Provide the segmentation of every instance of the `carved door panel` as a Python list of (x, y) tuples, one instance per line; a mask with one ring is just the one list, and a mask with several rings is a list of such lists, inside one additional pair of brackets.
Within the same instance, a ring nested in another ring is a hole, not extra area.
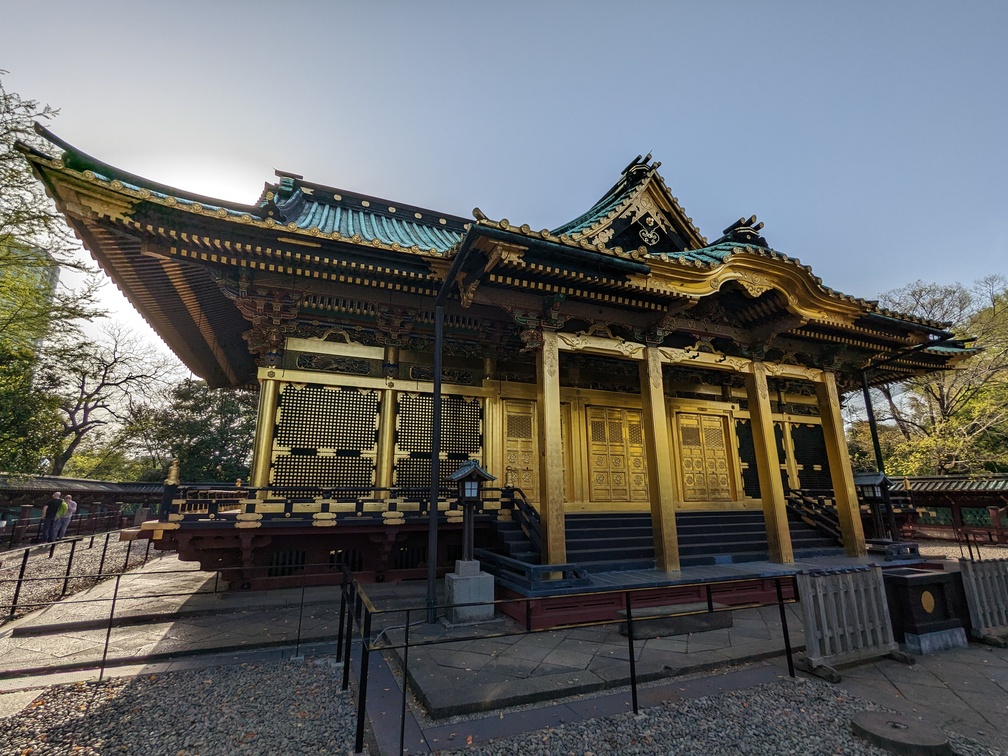
[(587, 416), (589, 455), (589, 496), (592, 501), (634, 502), (648, 500), (647, 476), (640, 411), (603, 407), (587, 407)]
[(678, 413), (677, 418), (682, 464), (683, 496), (685, 501), (733, 501), (732, 479), (729, 460), (725, 417), (695, 413)]
[(539, 495), (539, 483), (535, 402), (508, 400), (504, 402), (504, 452), (505, 474), (504, 484), (520, 488), (530, 502), (538, 503)]

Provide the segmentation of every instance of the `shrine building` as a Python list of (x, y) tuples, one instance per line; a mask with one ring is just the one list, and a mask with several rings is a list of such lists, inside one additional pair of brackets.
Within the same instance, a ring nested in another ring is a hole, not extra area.
[[(201, 496), (182, 492), (158, 520), (144, 524), (158, 540), (210, 569), (241, 565), (248, 577), (340, 560), (377, 579), (423, 572), (432, 474), (432, 410), (438, 357), (443, 404), (438, 459), (442, 568), (457, 554), (460, 516), (446, 479), (463, 462), (473, 458), (498, 479), (479, 512), (480, 545), (494, 547), (495, 528), (520, 517), (529, 545), (525, 558), (552, 565), (591, 560), (588, 552), (570, 553), (572, 531), (594, 521), (593, 550), (602, 555), (620, 522), (644, 526), (649, 558), (659, 570), (677, 571), (685, 564), (753, 557), (725, 547), (713, 555), (686, 548), (686, 528), (714, 530), (740, 516), (755, 524), (763, 559), (787, 564), (795, 558), (789, 502), (796, 491), (825, 491), (845, 553), (864, 554), (865, 538), (841, 417), (841, 396), (860, 386), (866, 368), (877, 385), (949, 367), (966, 352), (944, 325), (901, 314), (832, 289), (797, 259), (771, 248), (754, 216), (737, 220), (711, 241), (702, 234), (666, 185), (650, 155), (630, 162), (592, 208), (551, 230), (485, 216), (478, 208), (470, 219), (307, 181), (283, 171), (248, 205), (207, 198), (152, 182), (102, 163), (40, 128), (53, 154), (20, 146), (40, 180), (99, 265), (187, 367), (214, 387), (258, 384), (261, 396), (249, 487)], [(443, 305), (442, 349), (437, 351), (436, 304)]]

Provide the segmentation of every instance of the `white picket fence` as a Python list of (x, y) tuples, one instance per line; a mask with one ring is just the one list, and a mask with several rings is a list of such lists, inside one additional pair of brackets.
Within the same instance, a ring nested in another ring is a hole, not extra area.
[(998, 559), (980, 561), (960, 560), (961, 573), (971, 619), (973, 636), (985, 640), (1008, 637), (1008, 559)]
[(812, 669), (859, 661), (898, 652), (898, 644), (894, 639), (881, 570), (877, 565), (850, 569), (798, 575), (801, 606), (803, 607), (807, 664)]

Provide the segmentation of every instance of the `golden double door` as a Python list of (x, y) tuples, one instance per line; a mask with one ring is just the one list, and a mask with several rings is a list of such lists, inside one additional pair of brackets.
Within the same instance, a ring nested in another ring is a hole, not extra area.
[[(573, 483), (573, 490), (578, 491), (591, 503), (647, 503), (649, 499), (648, 478), (641, 411), (633, 409), (590, 405), (583, 408), (584, 423), (574, 423), (575, 428), (583, 428), (584, 439), (570, 437), (570, 412), (564, 411), (561, 433), (576, 446), (572, 450), (564, 443), (564, 469), (569, 468), (569, 455), (584, 448), (583, 468), (585, 480)], [(735, 454), (731, 447), (726, 415), (678, 412), (674, 416), (675, 447), (677, 451), (682, 502), (717, 502), (734, 500), (736, 487), (734, 482)], [(530, 501), (537, 502), (539, 495), (539, 462), (535, 403), (527, 400), (506, 400), (503, 404), (503, 451), (505, 471), (504, 483), (522, 489)], [(572, 489), (568, 483), (568, 501)]]

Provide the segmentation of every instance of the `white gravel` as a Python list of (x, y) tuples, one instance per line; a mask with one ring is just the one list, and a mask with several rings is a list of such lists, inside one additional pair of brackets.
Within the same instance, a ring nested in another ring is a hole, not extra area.
[[(888, 752), (871, 745), (851, 733), (850, 720), (859, 711), (881, 709), (877, 705), (848, 695), (843, 689), (823, 682), (798, 678), (718, 695), (672, 702), (641, 711), (639, 715), (628, 713), (555, 727), (495, 741), (465, 750), (438, 752), (474, 756), (565, 754), (596, 756), (623, 754), (675, 754), (679, 756), (724, 756), (777, 754), (889, 756)], [(968, 738), (948, 733), (957, 756), (976, 756), (1001, 753)]]
[[(92, 545), (90, 536), (83, 536), (74, 550), (71, 577), (68, 582), (66, 597), (100, 582), (95, 577), (73, 577), (97, 575), (100, 566), (103, 574), (111, 574), (137, 568), (143, 564), (147, 546), (147, 540), (134, 541), (131, 550), (128, 542), (120, 541), (117, 530), (110, 535), (103, 566), (101, 558), (105, 542), (105, 534), (96, 534)], [(31, 547), (23, 585), (19, 596), (15, 617), (22, 616), (44, 604), (61, 599), (71, 548), (70, 541), (57, 542), (52, 558), (49, 558), (50, 544)], [(23, 557), (24, 548), (0, 554), (0, 624), (7, 622)], [(163, 553), (151, 548), (149, 558), (153, 559)], [(129, 549), (129, 562), (127, 567), (126, 558)]]
[(47, 688), (17, 715), (8, 719), (0, 730), (0, 755), (40, 756), (44, 754), (129, 754), (133, 756), (203, 756), (213, 754), (352, 754), (355, 725), (354, 705), (348, 694), (340, 691), (341, 667), (326, 660), (235, 665), (110, 680), (100, 684), (82, 683)]
[[(43, 754), (109, 754), (199, 756), (214, 754), (351, 754), (355, 724), (354, 698), (340, 690), (341, 667), (329, 659), (236, 665), (112, 680), (99, 685), (83, 683), (48, 688), (0, 728), (0, 754), (39, 756)], [(855, 712), (880, 708), (819, 680), (785, 679), (762, 686), (708, 697), (675, 701), (644, 710), (638, 716), (628, 713), (535, 731), (443, 754), (534, 754), (599, 756), (617, 754), (676, 754), (703, 756), (750, 754), (845, 754), (883, 756), (887, 754), (854, 736), (849, 723)], [(957, 756), (985, 756), (1002, 753), (969, 738), (947, 732)]]

